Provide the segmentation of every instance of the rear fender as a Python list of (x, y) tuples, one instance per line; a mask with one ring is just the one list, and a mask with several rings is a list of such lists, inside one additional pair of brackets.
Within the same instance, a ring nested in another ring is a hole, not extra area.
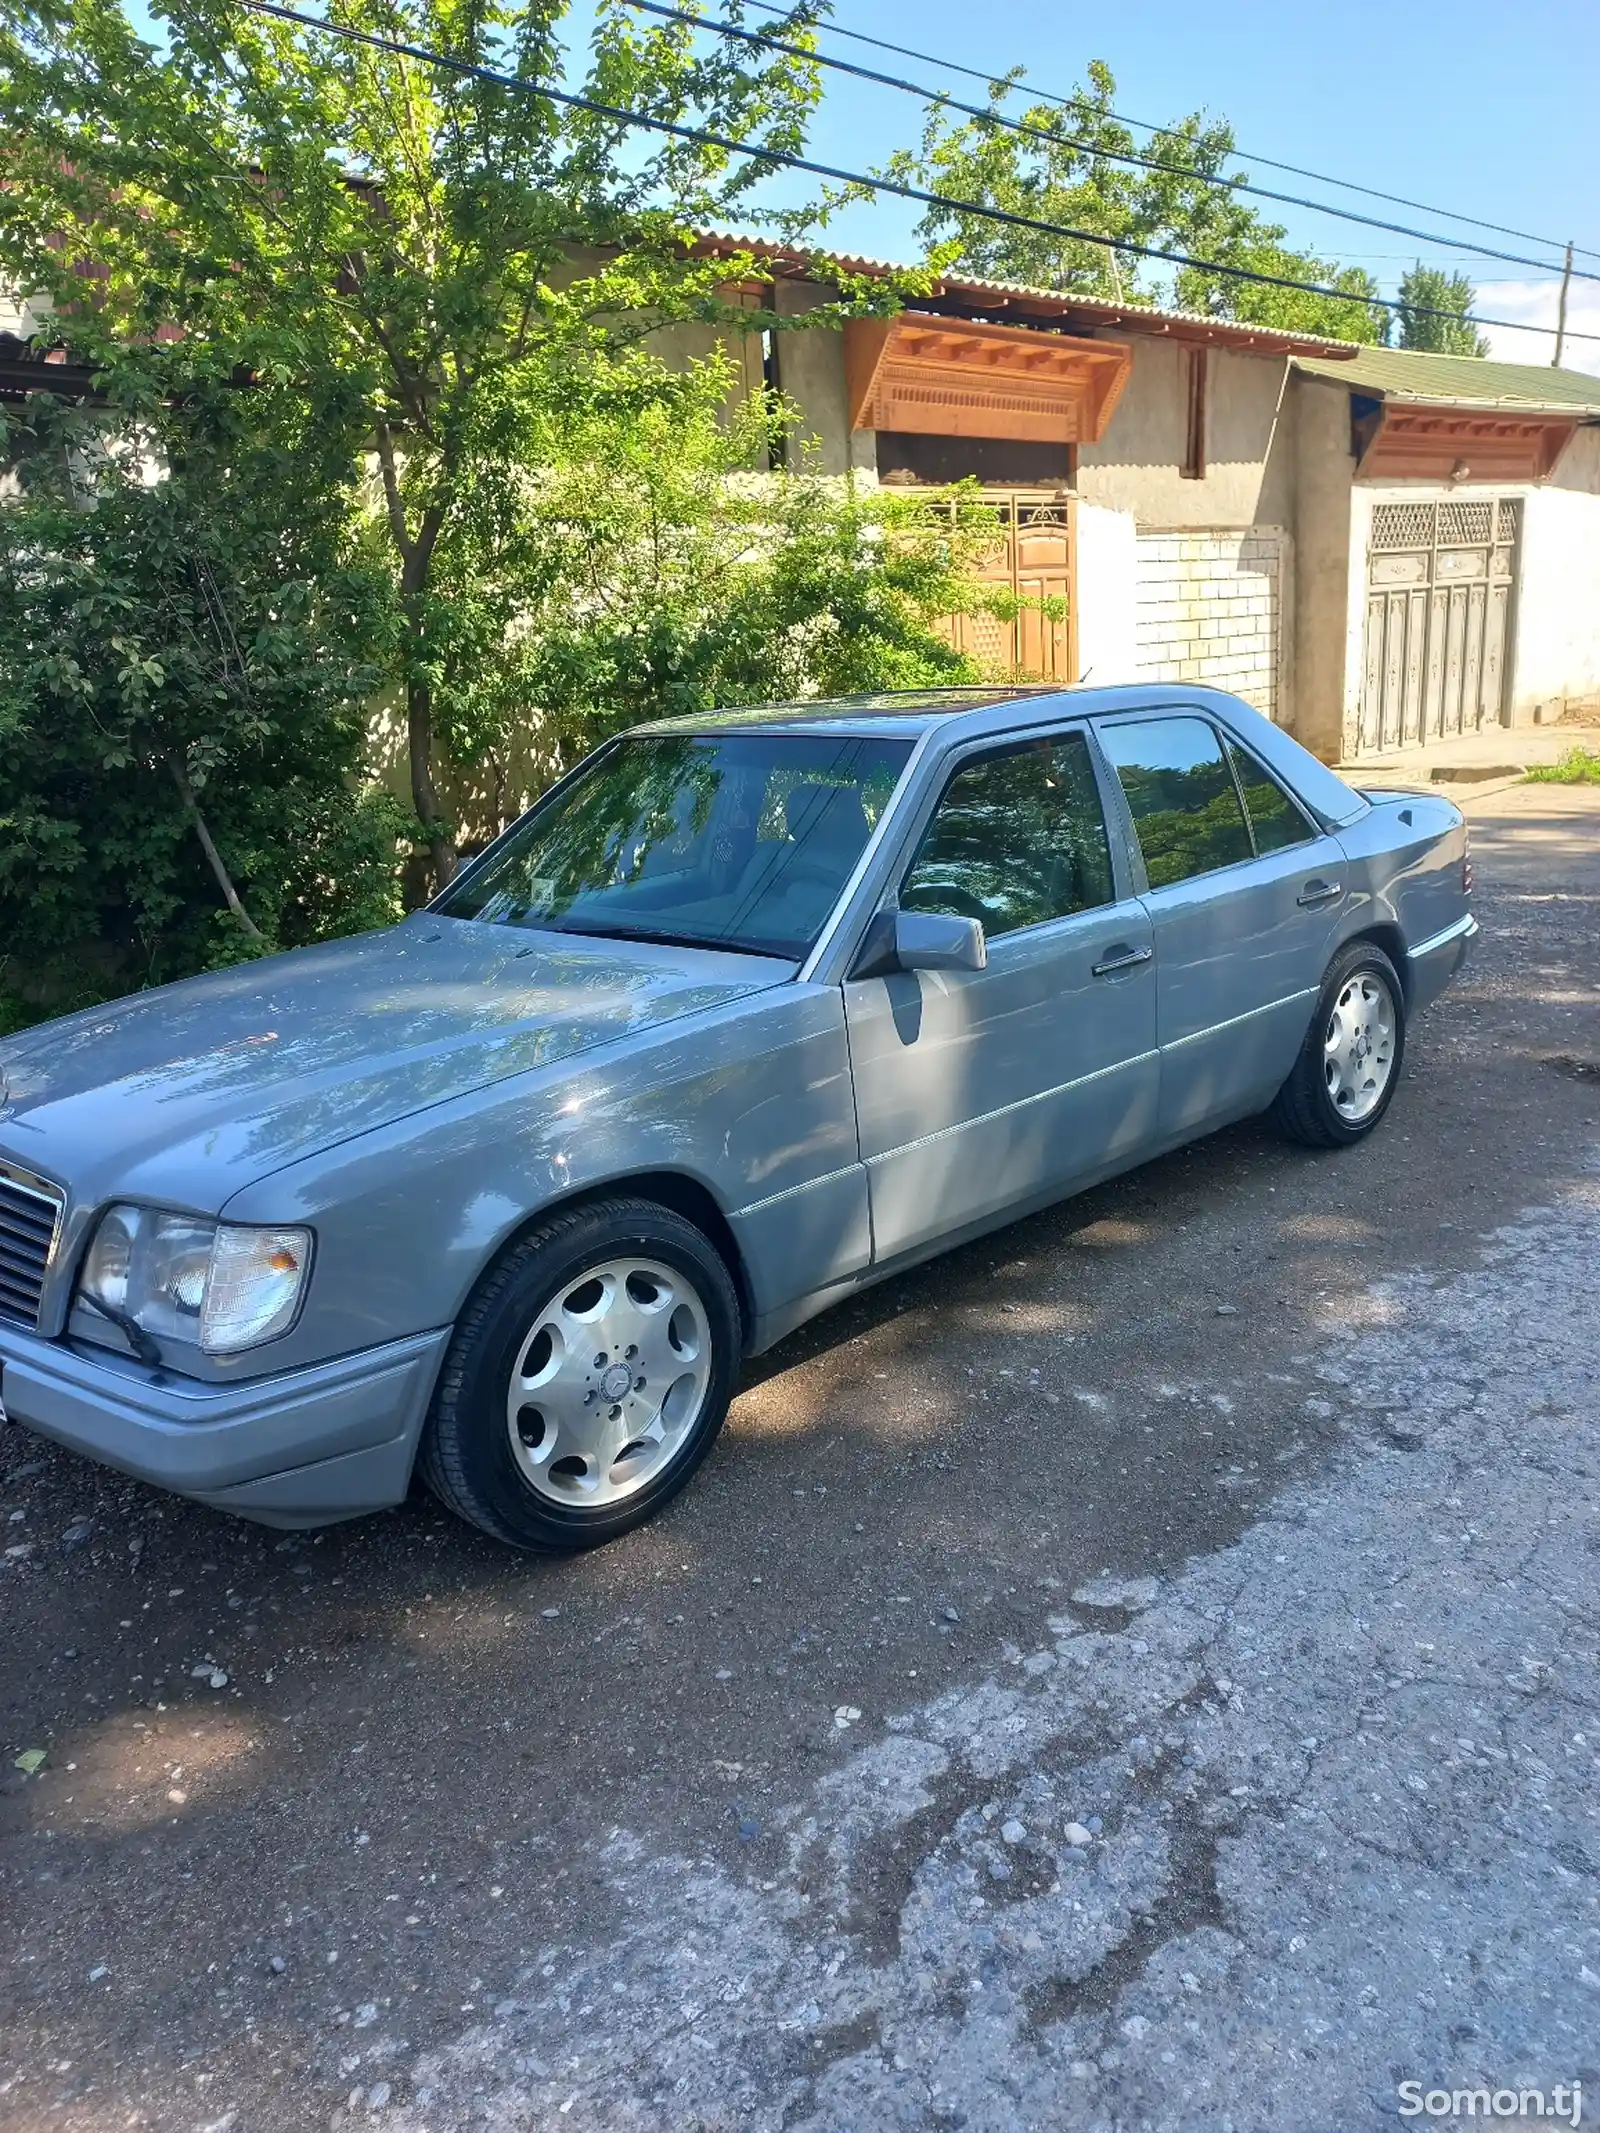
[(1426, 974), (1433, 961), (1428, 946), (1458, 928), (1464, 933), (1471, 918), (1471, 899), (1466, 885), (1467, 825), (1459, 809), (1443, 797), (1429, 794), (1371, 792), (1372, 812), (1337, 833), (1350, 870), (1340, 938), (1378, 937), (1397, 962), (1412, 1010), (1420, 1009), (1438, 988)]

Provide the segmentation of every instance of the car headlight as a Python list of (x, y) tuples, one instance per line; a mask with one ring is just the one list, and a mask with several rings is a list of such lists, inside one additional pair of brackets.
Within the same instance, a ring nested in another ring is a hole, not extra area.
[(114, 1317), (128, 1317), (158, 1341), (163, 1336), (199, 1346), (207, 1354), (230, 1354), (256, 1346), (286, 1331), (295, 1316), (312, 1256), (310, 1230), (225, 1223), (119, 1203), (102, 1216), (82, 1272), (79, 1290)]

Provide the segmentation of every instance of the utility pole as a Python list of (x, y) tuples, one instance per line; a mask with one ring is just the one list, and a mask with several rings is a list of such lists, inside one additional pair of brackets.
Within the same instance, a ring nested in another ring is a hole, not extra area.
[(1565, 250), (1565, 262), (1559, 297), (1555, 349), (1551, 366), (1559, 368), (1562, 363), (1569, 293), (1573, 267), (1574, 244), (1569, 240)]

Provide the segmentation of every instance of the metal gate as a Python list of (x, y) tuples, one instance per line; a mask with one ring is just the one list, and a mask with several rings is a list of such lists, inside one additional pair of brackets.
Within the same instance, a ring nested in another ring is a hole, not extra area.
[(1017, 597), (1015, 612), (1009, 618), (980, 613), (952, 616), (944, 626), (956, 648), (970, 654), (995, 678), (1023, 678), (1067, 682), (1075, 681), (1074, 498), (1058, 492), (1034, 493), (985, 489), (981, 500), (997, 514), (996, 543), (979, 561), (976, 574), (982, 583), (998, 585)]
[(1357, 752), (1379, 752), (1478, 729), (1502, 718), (1521, 510), (1516, 501), (1436, 499), (1374, 506), (1368, 562), (1364, 665)]

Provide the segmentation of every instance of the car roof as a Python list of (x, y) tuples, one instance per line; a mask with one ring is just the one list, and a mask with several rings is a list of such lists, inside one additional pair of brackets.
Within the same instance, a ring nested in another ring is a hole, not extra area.
[(732, 707), (648, 723), (632, 730), (650, 734), (752, 731), (781, 724), (793, 730), (832, 734), (855, 729), (918, 735), (934, 722), (994, 709), (1027, 698), (1062, 694), (1060, 684), (1035, 683), (997, 686), (966, 686), (877, 692), (846, 697)]
[(788, 732), (836, 736), (855, 732), (917, 739), (936, 726), (947, 743), (1025, 731), (1063, 719), (1112, 717), (1120, 713), (1197, 711), (1216, 715), (1263, 758), (1327, 826), (1349, 823), (1367, 810), (1367, 800), (1285, 732), (1238, 697), (1200, 685), (1180, 682), (1093, 686), (1043, 682), (915, 690), (724, 709), (647, 724), (630, 730), (642, 734), (751, 733), (782, 725)]

